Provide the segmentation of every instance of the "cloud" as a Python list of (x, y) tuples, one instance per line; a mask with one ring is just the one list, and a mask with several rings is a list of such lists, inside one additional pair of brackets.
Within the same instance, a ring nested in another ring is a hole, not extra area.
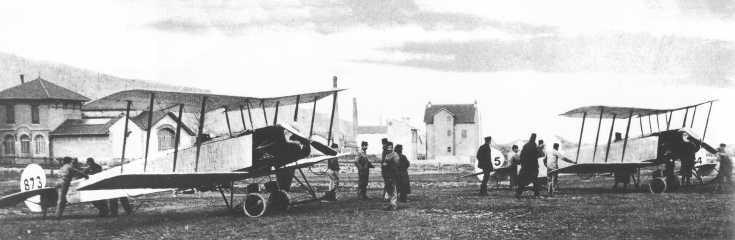
[(363, 59), (359, 61), (364, 62), (405, 66), (451, 72), (490, 72), (513, 71), (562, 72), (597, 72), (659, 74), (669, 74), (682, 76), (682, 78), (671, 80), (681, 83), (693, 83), (712, 86), (731, 86), (735, 75), (735, 45), (731, 42), (668, 36), (660, 37), (642, 33), (620, 33), (589, 36), (566, 37), (559, 35), (544, 36), (518, 40), (496, 40), (492, 39), (465, 41), (438, 41), (408, 42), (399, 46), (380, 49), (385, 53), (402, 55), (404, 59), (396, 60)]
[[(437, 29), (467, 31), (485, 28), (493, 28), (513, 34), (535, 34), (555, 32), (557, 27), (535, 25), (522, 23), (493, 20), (470, 14), (451, 12), (441, 12), (424, 10), (413, 0), (342, 0), (338, 1), (316, 0), (304, 0), (297, 3), (267, 4), (244, 4), (240, 5), (235, 3), (202, 3), (196, 6), (187, 6), (181, 15), (164, 17), (146, 25), (157, 30), (173, 32), (196, 33), (207, 30), (212, 30), (232, 34), (241, 34), (245, 31), (253, 29), (289, 27), (290, 28), (308, 28), (322, 34), (328, 34), (345, 31), (357, 26), (366, 26), (374, 28), (381, 28), (411, 25), (420, 27), (426, 30), (433, 30)], [(168, 6), (174, 9), (182, 8), (177, 1)]]

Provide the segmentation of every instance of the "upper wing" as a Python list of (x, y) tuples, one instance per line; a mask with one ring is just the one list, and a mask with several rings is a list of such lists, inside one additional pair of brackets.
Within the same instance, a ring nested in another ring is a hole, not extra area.
[(20, 192), (4, 196), (0, 199), (0, 208), (11, 207), (16, 205), (24, 201), (29, 198), (37, 195), (54, 194), (57, 192), (56, 188), (51, 187), (43, 188)]
[(656, 165), (656, 163), (644, 161), (645, 162), (625, 163), (582, 163), (573, 165), (566, 167), (560, 168), (552, 171), (549, 173), (598, 173), (613, 172), (620, 169), (632, 169)]
[(624, 117), (626, 118), (633, 115), (644, 116), (659, 114), (686, 109), (716, 101), (718, 100), (710, 100), (708, 101), (687, 106), (669, 109), (659, 109), (641, 108), (627, 107), (605, 106), (598, 105), (596, 106), (586, 106), (573, 109), (565, 113), (561, 114), (561, 116), (580, 118), (586, 114), (590, 117), (599, 117), (602, 112), (602, 118), (613, 118), (613, 116), (619, 118)]
[(247, 172), (208, 172), (206, 173), (145, 173), (123, 174), (115, 175), (110, 177), (93, 180), (88, 180), (80, 183), (77, 190), (125, 189), (136, 189), (140, 188), (157, 189), (180, 188), (190, 188), (211, 185), (225, 184), (234, 181), (240, 180), (254, 176)]
[(268, 98), (223, 95), (199, 93), (175, 92), (148, 90), (131, 90), (121, 91), (101, 98), (87, 104), (82, 108), (85, 110), (109, 111), (116, 110), (125, 110), (129, 101), (133, 111), (145, 111), (149, 110), (151, 96), (154, 99), (153, 110), (156, 111), (168, 109), (183, 104), (185, 112), (200, 112), (202, 105), (202, 100), (206, 98), (205, 112), (226, 107), (229, 109), (236, 109), (247, 106), (258, 107), (273, 107), (277, 105), (283, 106), (296, 103), (297, 99), (301, 103), (306, 103), (315, 101), (332, 94), (344, 90), (342, 89), (331, 90), (287, 96)]

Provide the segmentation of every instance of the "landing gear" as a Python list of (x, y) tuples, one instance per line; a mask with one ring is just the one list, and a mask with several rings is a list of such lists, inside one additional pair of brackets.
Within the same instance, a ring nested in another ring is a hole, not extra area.
[[(245, 197), (242, 206), (243, 212), (249, 217), (260, 217), (269, 213), (280, 211), (284, 211), (288, 209), (291, 203), (289, 194), (285, 191), (279, 189), (275, 189), (272, 187), (277, 186), (274, 181), (265, 184), (266, 192), (249, 192)], [(248, 190), (255, 189), (257, 188), (252, 186), (252, 184), (248, 186)]]

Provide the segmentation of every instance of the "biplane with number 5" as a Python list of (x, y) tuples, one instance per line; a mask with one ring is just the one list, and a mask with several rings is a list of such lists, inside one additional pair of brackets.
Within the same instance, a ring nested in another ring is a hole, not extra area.
[[(175, 138), (175, 146), (171, 151), (155, 157), (149, 157), (148, 150), (151, 128), (147, 132), (144, 159), (128, 161), (125, 155), (126, 143), (130, 140), (127, 134), (123, 134), (122, 154), (119, 165), (105, 170), (86, 179), (79, 179), (72, 182), (67, 198), (70, 203), (78, 203), (142, 195), (174, 189), (185, 189), (216, 190), (220, 192), (226, 206), (231, 209), (239, 209), (234, 202), (234, 182), (277, 174), (278, 181), (267, 182), (264, 186), (249, 184), (247, 194), (242, 201), (242, 209), (247, 216), (258, 217), (270, 211), (285, 209), (294, 204), (289, 198), (288, 187), (294, 179), (308, 190), (312, 201), (319, 199), (300, 168), (342, 156), (328, 146), (331, 140), (338, 94), (343, 88), (325, 91), (270, 98), (265, 98), (144, 90), (131, 90), (118, 92), (98, 99), (84, 106), (84, 111), (124, 111), (126, 133), (131, 111), (175, 111), (181, 116), (186, 113), (199, 113), (198, 137), (193, 147), (179, 147), (182, 124), (182, 117), (178, 117)], [(37, 165), (29, 165), (21, 175), (21, 192), (0, 198), (0, 207), (14, 206), (23, 201), (33, 211), (46, 213), (48, 207), (55, 206), (56, 189), (47, 185), (44, 171)], [(278, 123), (279, 108), (289, 105), (295, 105), (294, 121), (297, 121), (299, 104), (313, 103), (313, 110), (308, 134), (303, 134), (291, 125)], [(327, 143), (313, 140), (317, 101), (328, 96), (333, 98)], [(212, 114), (217, 110), (224, 110), (229, 134), (225, 136), (209, 139), (203, 134), (205, 119), (208, 113)], [(251, 108), (262, 108), (265, 125), (257, 128), (253, 125)], [(243, 129), (234, 132), (230, 123), (230, 113), (239, 111)], [(275, 109), (272, 121), (268, 124), (267, 108)], [(294, 173), (297, 169), (300, 174), (302, 181)], [(244, 117), (247, 113), (250, 129)], [(149, 129), (152, 118), (148, 117)]]
[[(705, 102), (673, 109), (657, 109), (602, 106), (589, 106), (577, 108), (560, 115), (575, 118), (582, 118), (582, 125), (576, 154), (571, 154), (570, 158), (575, 160), (575, 164), (571, 164), (560, 162), (560, 168), (554, 171), (560, 173), (592, 174), (597, 173), (613, 173), (617, 175), (629, 176), (637, 187), (641, 182), (640, 168), (651, 167), (665, 168), (654, 172), (648, 186), (651, 192), (659, 193), (674, 190), (678, 184), (674, 170), (675, 162), (681, 162), (683, 155), (688, 154), (694, 155), (694, 153), (684, 153), (683, 143), (696, 145), (695, 152), (700, 149), (713, 154), (717, 151), (704, 141), (709, 123), (712, 106), (716, 99)], [(597, 129), (593, 146), (582, 144), (585, 122), (590, 117), (598, 118)], [(705, 124), (701, 137), (694, 133), (695, 119), (697, 108), (709, 105)], [(715, 169), (716, 164), (710, 163), (700, 163), (692, 169), (693, 176), (703, 183), (703, 178), (711, 174)], [(603, 119), (610, 119), (610, 127), (606, 144), (601, 146), (599, 137)], [(616, 119), (627, 120), (624, 137), (620, 134), (613, 140)], [(638, 118), (638, 122), (640, 126), (640, 136), (631, 138), (631, 124), (634, 118)], [(674, 123), (672, 119), (675, 113), (681, 113), (683, 121), (680, 128), (673, 128)]]

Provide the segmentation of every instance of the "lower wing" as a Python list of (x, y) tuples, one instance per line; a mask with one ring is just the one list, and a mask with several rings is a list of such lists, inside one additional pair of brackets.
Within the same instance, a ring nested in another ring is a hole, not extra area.
[(550, 173), (599, 173), (614, 172), (618, 170), (629, 169), (633, 169), (651, 166), (657, 165), (656, 163), (650, 162), (640, 162), (636, 163), (584, 163), (576, 164), (569, 166), (557, 169), (550, 171)]
[(20, 203), (25, 201), (29, 198), (36, 196), (53, 195), (57, 194), (56, 188), (50, 187), (37, 189), (21, 192), (15, 193), (1, 197), (0, 200), (0, 208), (12, 207)]

